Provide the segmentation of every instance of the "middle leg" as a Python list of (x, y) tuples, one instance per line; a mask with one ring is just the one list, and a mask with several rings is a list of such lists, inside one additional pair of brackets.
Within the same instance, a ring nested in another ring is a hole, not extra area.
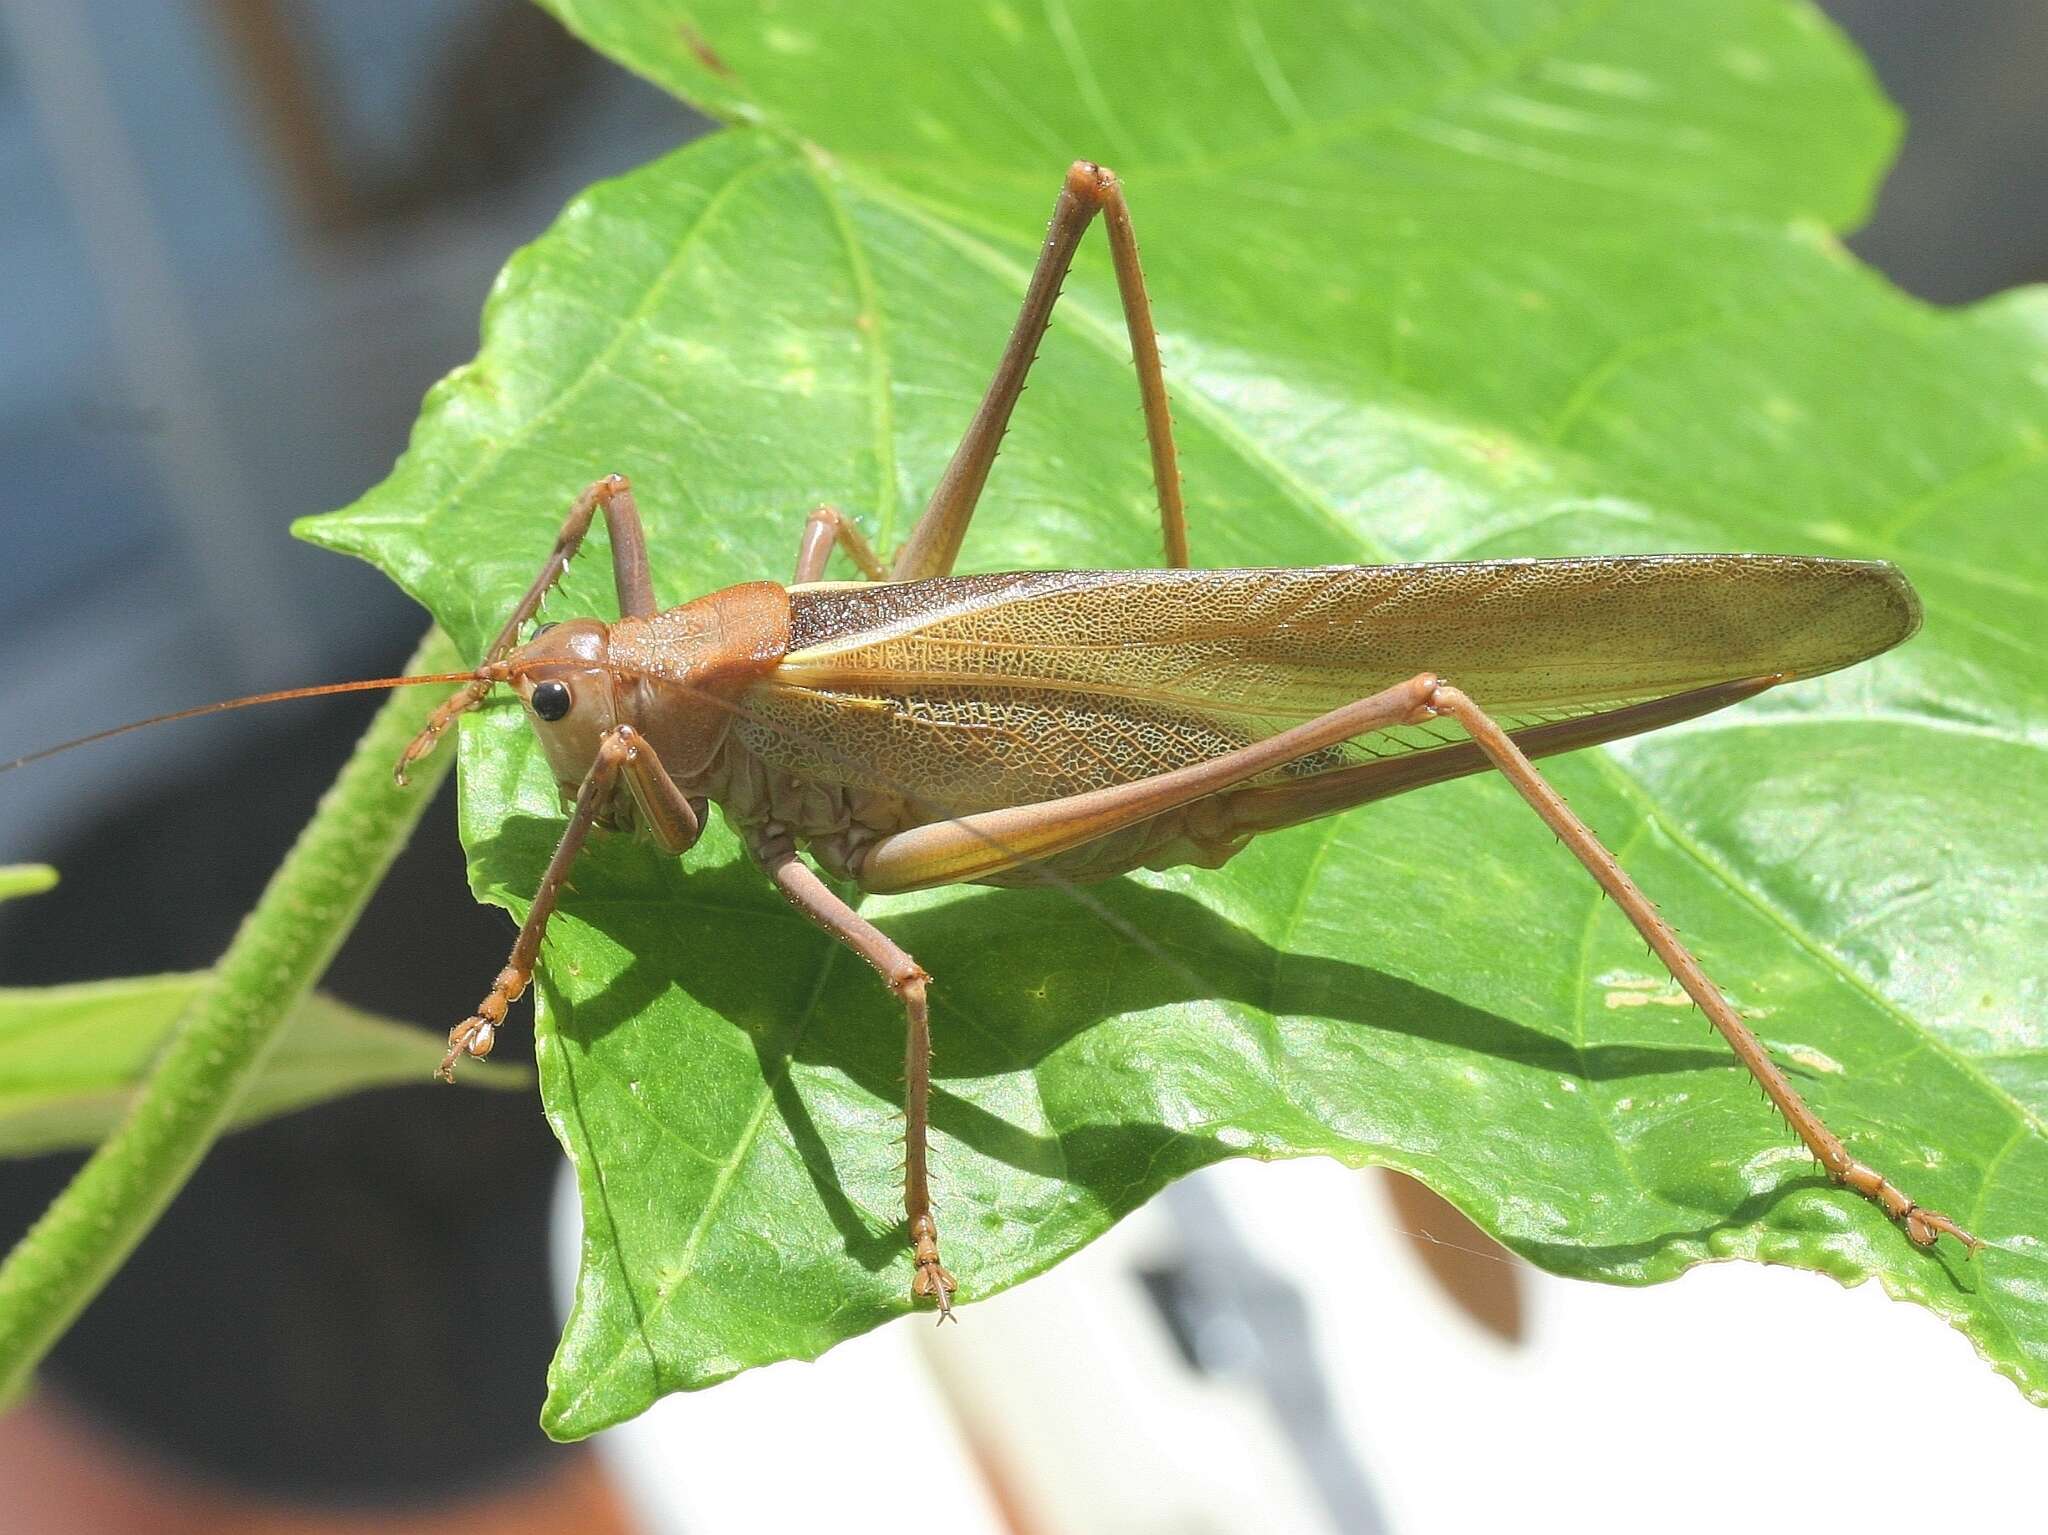
[(833, 546), (842, 547), (867, 579), (879, 582), (888, 578), (887, 570), (852, 520), (831, 505), (820, 505), (808, 515), (801, 537), (792, 585), (814, 582), (823, 577)]
[(913, 958), (838, 897), (795, 852), (786, 835), (749, 841), (752, 855), (789, 903), (871, 965), (903, 1004), (906, 1017), (905, 1083), (906, 1146), (904, 1204), (914, 1259), (913, 1297), (933, 1296), (941, 1322), (951, 1316), (956, 1280), (941, 1264), (928, 1180), (928, 1116), (930, 1044), (926, 990), (929, 976)]

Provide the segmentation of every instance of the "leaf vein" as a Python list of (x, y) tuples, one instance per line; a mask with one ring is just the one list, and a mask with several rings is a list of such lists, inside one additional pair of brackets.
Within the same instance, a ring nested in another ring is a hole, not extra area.
[(827, 207), (843, 247), (860, 306), (869, 361), (870, 413), (878, 475), (874, 529), (875, 547), (885, 555), (892, 545), (900, 495), (895, 447), (893, 372), (886, 318), (871, 265), (841, 193), (830, 175), (806, 157), (806, 170)]
[(1723, 887), (1762, 916), (1827, 969), (1874, 1005), (1912, 1038), (1920, 1041), (2010, 1111), (2037, 1135), (2048, 1135), (2048, 1127), (2037, 1113), (1926, 1026), (1913, 1019), (1823, 941), (1762, 894), (1741, 881), (1726, 864), (1662, 808), (1637, 777), (1606, 752), (1591, 754), (1601, 773), (1636, 806), (1640, 814), (1655, 821), (1672, 843)]

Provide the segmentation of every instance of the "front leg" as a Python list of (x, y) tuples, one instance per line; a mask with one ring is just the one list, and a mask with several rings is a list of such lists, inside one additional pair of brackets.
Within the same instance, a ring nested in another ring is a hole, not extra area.
[(572, 814), (522, 924), (509, 958), (475, 1012), (450, 1031), (447, 1052), (435, 1075), (452, 1083), (455, 1063), (464, 1053), (480, 1059), (492, 1052), (496, 1031), (512, 1004), (528, 987), (548, 923), (575, 859), (609, 799), (632, 745), (613, 732), (603, 739), (594, 762), (582, 782)]
[(790, 904), (869, 963), (902, 1002), (906, 1013), (905, 1081), (906, 1149), (904, 1202), (915, 1267), (911, 1290), (915, 1297), (933, 1296), (941, 1322), (951, 1316), (956, 1280), (941, 1264), (928, 1184), (928, 1109), (930, 1046), (926, 989), (930, 977), (914, 959), (837, 896), (812, 869), (798, 858), (787, 834), (749, 835), (750, 852)]
[[(500, 661), (517, 646), (519, 633), (574, 559), (596, 514), (604, 515), (612, 547), (616, 593), (622, 617), (652, 617), (657, 610), (643, 529), (627, 478), (613, 473), (591, 484), (576, 498), (543, 565), (494, 638), (483, 659), (486, 665)], [(432, 750), (441, 734), (463, 713), (480, 705), (492, 683), (480, 680), (470, 682), (440, 706), (402, 754), (395, 770), (396, 782), (403, 788), (411, 765)]]
[(657, 844), (677, 856), (695, 843), (702, 828), (703, 802), (692, 802), (675, 786), (652, 747), (632, 725), (617, 725), (601, 739), (595, 760), (579, 788), (570, 819), (553, 854), (506, 963), (476, 1011), (450, 1031), (448, 1050), (435, 1075), (452, 1082), (455, 1065), (464, 1054), (479, 1058), (489, 1055), (508, 1009), (529, 986), (547, 927), (576, 857), (623, 778)]
[(613, 473), (589, 485), (574, 502), (541, 569), (494, 639), (487, 658), (496, 660), (514, 648), (520, 628), (538, 611), (540, 604), (574, 559), (595, 515), (603, 513), (612, 549), (616, 595), (622, 617), (651, 618), (658, 610), (651, 581), (645, 534), (627, 478)]

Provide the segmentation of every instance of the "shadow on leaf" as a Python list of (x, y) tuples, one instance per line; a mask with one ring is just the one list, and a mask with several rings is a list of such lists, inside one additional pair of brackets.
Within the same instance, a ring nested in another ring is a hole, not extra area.
[[(931, 1119), (937, 1132), (1024, 1173), (1070, 1185), (1112, 1218), (1134, 1208), (1165, 1182), (1232, 1153), (1279, 1156), (1343, 1146), (1344, 1138), (1289, 1103), (1281, 1126), (1232, 1147), (1155, 1122), (1086, 1122), (1048, 1134), (1011, 1122), (947, 1087), (1036, 1068), (1107, 1020), (1208, 1003), (1230, 1004), (1211, 1020), (1238, 1061), (1263, 1060), (1280, 1102), (1281, 1023), (1303, 1015), (1355, 1026), (1369, 1036), (1405, 1036), (1511, 1063), (1543, 1076), (1598, 1082), (1733, 1068), (1726, 1053), (1712, 1048), (1574, 1044), (1360, 964), (1278, 948), (1188, 896), (1121, 878), (1084, 891), (968, 888), (940, 905), (883, 916), (887, 930), (933, 973), (934, 1084)], [(588, 850), (564, 915), (599, 932), (630, 958), (594, 993), (573, 1002), (549, 988), (556, 1028), (589, 1051), (677, 990), (744, 1033), (773, 1108), (850, 1257), (873, 1273), (897, 1261), (903, 1250), (902, 1222), (849, 1199), (803, 1088), (807, 1079), (836, 1075), (889, 1106), (902, 1101), (901, 1011), (885, 989), (851, 954), (785, 907), (744, 856), (692, 870), (618, 838)], [(535, 864), (560, 828), (540, 818), (513, 818), (484, 861), (504, 870)], [(811, 979), (802, 994), (790, 991), (791, 977)]]

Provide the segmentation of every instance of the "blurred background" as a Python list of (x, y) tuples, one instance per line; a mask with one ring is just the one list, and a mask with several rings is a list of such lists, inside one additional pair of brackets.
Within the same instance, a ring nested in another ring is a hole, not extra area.
[[(1717, 1271), (1644, 1295), (1582, 1292), (1532, 1273), (1414, 1190), (1397, 1198), (1338, 1168), (1223, 1169), (1183, 1186), (1054, 1277), (975, 1311), (942, 1351), (905, 1326), (663, 1409), (592, 1451), (551, 1447), (533, 1425), (558, 1316), (547, 1263), (559, 1158), (530, 1094), (376, 1092), (232, 1138), (52, 1360), (37, 1398), (0, 1421), (1, 1530), (568, 1529), (892, 1528), (914, 1513), (948, 1531), (1435, 1529), (1431, 1510), (1513, 1509), (1538, 1478), (1599, 1528), (1600, 1498), (1627, 1516), (1626, 1461), (1651, 1488), (1701, 1455), (1699, 1424), (1629, 1422), (1630, 1372), (1696, 1372), (1703, 1402), (1788, 1410), (1738, 1329), (1749, 1318), (1813, 1351), (1799, 1367), (1893, 1394), (1923, 1356), (1942, 1395), (1907, 1440), (1917, 1453), (1996, 1463), (1995, 1442), (2038, 1431), (2029, 1412), (1930, 1318), (1800, 1273)], [(429, 383), (474, 352), (479, 309), (497, 268), (584, 184), (642, 163), (711, 125), (580, 46), (523, 0), (0, 0), (0, 606), (15, 636), (0, 759), (124, 718), (272, 686), (394, 671), (415, 642), (423, 615), (370, 568), (292, 541), (290, 518), (347, 504), (389, 470)], [(56, 863), (64, 885), (0, 912), (0, 985), (199, 967), (214, 958), (374, 704), (333, 700), (149, 733), (10, 778), (0, 799), (0, 860)], [(2033, 0), (1829, 0), (1911, 121), (1902, 157), (1856, 250), (1913, 293), (1954, 304), (2048, 274), (2048, 10)], [(437, 806), (328, 982), (351, 1002), (437, 1027), (464, 1013), (502, 958), (510, 924), (470, 905), (447, 805)], [(1271, 1224), (1294, 1207), (1327, 1229), (1328, 1288), (1270, 1267)], [(74, 1164), (0, 1164), (0, 1241), (25, 1228)], [(458, 1155), (495, 1176), (459, 1198), (440, 1172)], [(1560, 1447), (1601, 1444), (1597, 1495)]]

